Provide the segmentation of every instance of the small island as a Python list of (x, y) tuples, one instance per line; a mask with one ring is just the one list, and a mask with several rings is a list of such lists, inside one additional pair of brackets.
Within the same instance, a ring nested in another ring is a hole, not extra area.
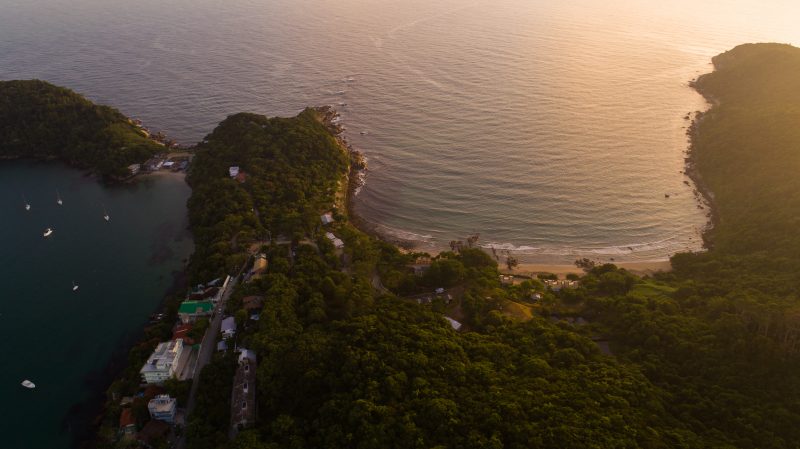
[[(193, 292), (167, 301), (129, 357), (129, 366), (110, 387), (92, 447), (175, 446), (195, 449), (452, 447), (457, 448), (711, 447), (784, 448), (800, 446), (799, 312), (800, 240), (796, 236), (800, 196), (800, 127), (800, 49), (778, 44), (743, 45), (714, 58), (715, 72), (699, 78), (694, 85), (714, 106), (694, 118), (687, 168), (714, 206), (714, 226), (707, 231), (708, 252), (674, 255), (672, 272), (639, 277), (614, 265), (577, 261), (584, 273), (564, 281), (544, 274), (534, 278), (500, 274), (495, 258), (475, 246), (474, 236), (435, 256), (405, 252), (357, 229), (348, 213), (347, 192), (359, 163), (337, 134), (329, 109), (307, 109), (294, 118), (270, 118), (245, 112), (228, 117), (199, 144), (187, 180), (194, 191), (187, 207), (197, 248), (188, 267)], [(192, 344), (198, 345), (197, 369), (190, 380), (169, 371), (164, 379), (148, 366)], [(137, 162), (132, 154), (95, 167)]]

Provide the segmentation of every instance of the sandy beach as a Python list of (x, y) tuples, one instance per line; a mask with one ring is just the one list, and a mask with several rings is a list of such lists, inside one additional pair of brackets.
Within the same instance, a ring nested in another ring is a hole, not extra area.
[[(528, 275), (545, 272), (555, 274), (562, 278), (571, 273), (583, 275), (583, 270), (573, 265), (545, 264), (534, 264), (522, 263), (512, 271), (507, 270), (500, 266), (502, 272), (508, 274)], [(646, 261), (642, 262), (623, 262), (615, 263), (618, 267), (623, 268), (633, 273), (641, 276), (654, 274), (655, 272), (662, 271), (666, 272), (671, 270), (671, 265), (669, 261)]]

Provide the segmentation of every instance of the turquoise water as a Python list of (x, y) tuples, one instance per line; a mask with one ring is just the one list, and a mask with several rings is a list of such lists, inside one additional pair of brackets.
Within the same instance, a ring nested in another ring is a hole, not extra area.
[[(187, 222), (185, 203), (191, 191), (181, 178), (169, 175), (147, 179), (132, 185), (106, 188), (93, 179), (60, 164), (1, 161), (0, 166), (0, 334), (0, 430), (3, 449), (42, 448), (68, 448), (71, 436), (92, 418), (75, 413), (72, 408), (108, 385), (103, 371), (121, 344), (139, 332), (173, 282), (172, 272), (180, 269), (192, 250), (192, 241), (186, 230)], [(22, 379), (30, 379), (38, 386), (34, 391), (19, 386)], [(42, 233), (47, 226), (54, 228), (54, 234), (45, 240)], [(23, 207), (23, 193), (31, 205), (31, 210), (26, 212)], [(104, 205), (111, 216), (110, 223), (103, 220)], [(63, 200), (63, 207), (56, 204), (57, 189)], [(77, 292), (72, 291), (73, 280), (80, 286)]]

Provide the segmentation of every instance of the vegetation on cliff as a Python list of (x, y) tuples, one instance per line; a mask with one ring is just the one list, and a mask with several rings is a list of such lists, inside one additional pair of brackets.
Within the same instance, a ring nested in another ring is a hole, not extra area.
[[(245, 251), (252, 243), (282, 235), (290, 239), (311, 233), (320, 224), (320, 213), (332, 207), (337, 183), (347, 170), (347, 156), (321, 121), (315, 109), (308, 109), (294, 118), (267, 118), (261, 115), (242, 113), (230, 116), (198, 145), (188, 181), (193, 190), (189, 203), (189, 214), (196, 247), (191, 266), (192, 277), (198, 281), (206, 281), (224, 273), (232, 272), (246, 261)], [(229, 171), (230, 166), (238, 166), (242, 174), (239, 179), (230, 178)]]
[(159, 151), (163, 151), (163, 147), (146, 137), (144, 133), (113, 107), (96, 105), (82, 96), (70, 90), (37, 80), (0, 81), (0, 158), (28, 157), (33, 158), (57, 158), (77, 167), (90, 169), (103, 176), (123, 177), (128, 174), (127, 165), (141, 162)]
[[(742, 46), (714, 60), (718, 71), (697, 81), (699, 90), (721, 102), (694, 124), (693, 167), (715, 195), (718, 222), (708, 236), (715, 246), (707, 253), (674, 256), (675, 272), (644, 280), (611, 265), (587, 266), (579, 287), (544, 293), (527, 323), (508, 319), (508, 306), (543, 288), (537, 279), (513, 286), (500, 284), (496, 263), (489, 255), (467, 247), (438, 256), (425, 276), (415, 277), (406, 267), (415, 258), (355, 231), (342, 217), (332, 230), (345, 241), (344, 258), (321, 235), (313, 215), (331, 203), (325, 189), (316, 189), (302, 202), (282, 203), (281, 214), (309, 219), (288, 222), (277, 217), (255, 220), (254, 232), (280, 227), (283, 233), (296, 236), (294, 247), (265, 247), (270, 263), (267, 275), (240, 288), (229, 305), (235, 313), (243, 295), (263, 295), (264, 312), (237, 337), (239, 344), (255, 349), (259, 357), (258, 386), (259, 424), (231, 442), (209, 447), (261, 448), (293, 447), (696, 447), (789, 448), (800, 444), (800, 408), (796, 331), (798, 241), (794, 236), (800, 187), (792, 176), (799, 168), (800, 138), (796, 131), (799, 86), (795, 76), (800, 50), (780, 45)], [(463, 288), (459, 312), (470, 331), (455, 332), (441, 317), (442, 304), (422, 305), (395, 297), (435, 286)], [(246, 180), (264, 187), (264, 179), (279, 177), (266, 163), (263, 172)], [(603, 355), (589, 337), (608, 339), (615, 356)], [(260, 121), (253, 121), (230, 133), (234, 142)], [(390, 293), (374, 293), (373, 275), (378, 274)], [(215, 166), (219, 176), (237, 160), (228, 158)], [(221, 243), (229, 244), (234, 236), (209, 230)], [(568, 324), (567, 317), (589, 321), (584, 325)], [(305, 167), (280, 167), (299, 174)], [(334, 178), (324, 177), (324, 186), (332, 186)], [(306, 180), (327, 172), (322, 167)], [(249, 193), (245, 211), (255, 202)], [(281, 187), (272, 183), (265, 193)]]
[[(262, 275), (238, 286), (225, 310), (236, 318), (239, 330), (233, 343), (257, 353), (257, 424), (228, 441), (232, 359), (221, 355), (203, 371), (197, 407), (186, 429), (189, 447), (203, 449), (447, 447), (470, 448), (637, 448), (792, 448), (800, 446), (800, 361), (798, 357), (800, 240), (794, 236), (800, 208), (800, 186), (793, 176), (800, 168), (800, 136), (795, 126), (800, 118), (800, 49), (769, 44), (740, 46), (714, 59), (717, 71), (696, 81), (699, 91), (719, 102), (693, 125), (692, 170), (714, 195), (717, 218), (707, 237), (714, 245), (708, 253), (675, 255), (673, 272), (642, 279), (614, 266), (586, 263), (579, 284), (554, 291), (535, 278), (513, 285), (501, 282), (495, 258), (467, 244), (433, 258), (426, 274), (417, 277), (409, 268), (416, 258), (358, 232), (334, 207), (335, 191), (348, 167), (347, 157), (314, 109), (290, 119), (271, 119), (247, 113), (230, 116), (199, 145), (190, 179), (194, 190), (189, 209), (198, 249), (191, 262), (191, 275), (197, 282), (240, 270), (252, 252), (264, 252), (270, 263)], [(441, 295), (428, 305), (408, 295), (450, 286), (457, 303), (445, 304)], [(243, 308), (245, 296), (261, 296), (264, 308), (254, 321)], [(532, 312), (526, 319), (510, 318), (509, 310), (522, 304)], [(457, 332), (441, 315), (457, 313), (464, 326)], [(336, 222), (323, 227), (318, 214), (333, 209)], [(324, 233), (330, 231), (344, 241), (344, 248), (335, 248)], [(237, 165), (247, 176), (231, 180), (227, 167)], [(602, 351), (596, 340), (608, 341), (612, 353)]]
[(679, 254), (672, 258), (673, 272), (623, 295), (598, 296), (587, 290), (585, 313), (591, 313), (616, 345), (618, 359), (638, 365), (652, 382), (668, 394), (668, 412), (705, 439), (707, 445), (768, 448), (787, 448), (800, 446), (800, 381), (796, 375), (800, 366), (800, 291), (800, 241), (796, 231), (800, 218), (800, 183), (796, 175), (800, 167), (800, 87), (800, 49), (781, 44), (748, 44), (714, 57), (715, 71), (698, 79), (695, 87), (715, 105), (697, 118), (693, 126), (690, 167), (713, 196), (716, 220), (706, 237), (712, 248), (707, 253)]

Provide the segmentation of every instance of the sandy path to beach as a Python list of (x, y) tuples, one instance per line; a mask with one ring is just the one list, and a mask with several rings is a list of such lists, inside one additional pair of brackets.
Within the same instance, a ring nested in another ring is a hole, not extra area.
[[(583, 271), (574, 265), (542, 264), (534, 264), (522, 263), (512, 271), (508, 270), (500, 263), (501, 272), (511, 274), (529, 275), (543, 272), (555, 274), (562, 278), (571, 273), (582, 275)], [(635, 274), (642, 276), (647, 275), (651, 275), (656, 272), (661, 271), (671, 271), (671, 265), (669, 261), (651, 261), (649, 262), (623, 262), (615, 263), (618, 267), (623, 268)]]

